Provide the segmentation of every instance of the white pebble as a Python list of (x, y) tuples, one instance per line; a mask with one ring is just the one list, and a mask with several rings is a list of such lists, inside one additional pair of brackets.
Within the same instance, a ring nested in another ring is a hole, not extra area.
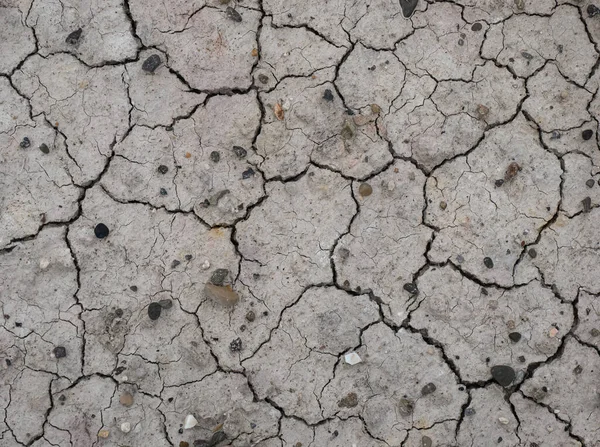
[(389, 181), (387, 185), (387, 187), (389, 191), (393, 191), (395, 188), (395, 183), (393, 181)]
[(282, 105), (282, 107), (285, 111), (289, 110), (289, 109), (291, 105), (290, 101), (289, 100), (285, 100)]
[(121, 424), (120, 428), (123, 433), (129, 433), (131, 429), (131, 425), (129, 422), (125, 422)]
[(39, 265), (41, 270), (44, 270), (49, 266), (50, 262), (49, 260), (45, 259), (41, 259)]
[(352, 352), (344, 356), (346, 363), (350, 365), (354, 365), (362, 362), (362, 361), (359, 355), (355, 352)]
[(510, 422), (509, 421), (507, 418), (503, 417), (499, 417), (499, 419), (498, 419), (501, 424), (506, 425)]
[(193, 415), (187, 415), (184, 422), (184, 429), (190, 429), (194, 427), (199, 423)]
[(211, 264), (210, 263), (208, 260), (205, 260), (202, 265), (203, 266), (201, 266), (203, 270), (207, 270), (209, 269)]

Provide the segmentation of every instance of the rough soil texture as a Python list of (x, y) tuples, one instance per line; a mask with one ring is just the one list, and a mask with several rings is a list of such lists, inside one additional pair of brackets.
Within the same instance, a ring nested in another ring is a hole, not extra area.
[(0, 429), (0, 447), (600, 447), (600, 1), (573, 0), (0, 0)]

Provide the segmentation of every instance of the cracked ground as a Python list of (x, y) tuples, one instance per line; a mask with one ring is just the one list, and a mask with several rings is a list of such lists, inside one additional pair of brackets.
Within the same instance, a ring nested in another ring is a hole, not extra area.
[(581, 0), (0, 0), (0, 447), (377, 447), (600, 446), (600, 95), (600, 1)]

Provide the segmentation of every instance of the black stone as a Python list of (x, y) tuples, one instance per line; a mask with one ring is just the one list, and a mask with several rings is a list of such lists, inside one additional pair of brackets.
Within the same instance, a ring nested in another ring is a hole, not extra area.
[(193, 258), (194, 257), (190, 254), (186, 254), (185, 257), (185, 258), (187, 261), (191, 261)]
[(259, 74), (258, 77), (259, 81), (263, 84), (267, 84), (269, 80), (269, 77), (267, 75), (263, 74)]
[(324, 92), (323, 97), (326, 101), (332, 102), (334, 99), (334, 97), (332, 92), (330, 89), (326, 89)]
[(229, 344), (230, 351), (234, 352), (238, 352), (242, 350), (242, 341), (240, 338), (236, 338)]
[(474, 23), (471, 28), (473, 32), (474, 31), (480, 31), (482, 28), (482, 24), (480, 23)]
[(528, 253), (531, 258), (536, 258), (537, 256), (537, 251), (535, 249), (531, 248), (532, 249), (529, 249)]
[(221, 269), (216, 269), (212, 274), (210, 280), (211, 283), (218, 286), (223, 286), (224, 282), (229, 274), (229, 270), (219, 268)]
[(495, 185), (496, 187), (500, 187), (504, 184), (504, 180), (503, 179), (499, 179), (495, 181)]
[(58, 346), (54, 348), (53, 352), (56, 358), (62, 358), (66, 357), (67, 353), (66, 352), (66, 348), (61, 346)]
[(519, 355), (518, 360), (520, 363), (524, 363), (526, 362), (526, 358), (524, 356), (520, 356)]
[(22, 148), (26, 148), (30, 147), (31, 143), (29, 138), (28, 137), (24, 137), (20, 144), (21, 149)]
[(100, 224), (97, 224), (94, 230), (95, 236), (100, 239), (106, 238), (109, 234), (109, 230), (107, 226), (102, 223), (98, 223)]
[(510, 386), (514, 380), (516, 375), (514, 370), (512, 367), (504, 365), (496, 365), (491, 368), (491, 373), (494, 380), (499, 384), (504, 387)]
[(70, 33), (65, 40), (65, 42), (71, 45), (73, 45), (77, 44), (82, 34), (82, 29), (80, 28)]
[(63, 394), (59, 397), (59, 401), (64, 402), (66, 400), (66, 396)]
[(158, 54), (154, 54), (149, 57), (143, 62), (142, 66), (142, 70), (143, 70), (149, 73), (154, 73), (155, 70), (160, 66), (162, 62), (161, 58)]
[(160, 188), (159, 193), (160, 191), (160, 195), (165, 196), (168, 194), (167, 190), (164, 188)]
[(175, 268), (182, 263), (178, 260), (173, 260), (171, 264), (171, 268)]
[(165, 174), (168, 172), (168, 167), (165, 165), (160, 165), (157, 169), (157, 170), (159, 173), (164, 175)]
[(227, 7), (226, 12), (227, 17), (232, 20), (239, 23), (240, 22), (242, 22), (242, 17), (236, 10), (231, 7)]
[(582, 138), (587, 141), (588, 140), (589, 140), (593, 137), (594, 133), (593, 130), (589, 129), (587, 129), (582, 132)]
[(237, 146), (233, 146), (233, 150), (236, 156), (241, 159), (247, 156), (247, 152), (243, 147)]
[(132, 285), (131, 287), (130, 285), (130, 290), (134, 292), (137, 292), (138, 288), (136, 285)]
[(252, 168), (248, 168), (247, 170), (242, 173), (242, 177), (243, 179), (247, 179), (253, 176), (254, 176), (255, 173), (253, 169)]
[(591, 208), (591, 198), (589, 197), (587, 197), (582, 200), (583, 212), (586, 213), (590, 212)]
[(39, 147), (40, 151), (45, 154), (48, 154), (50, 151), (49, 147), (44, 143), (42, 143)]
[(476, 412), (475, 408), (469, 407), (465, 409), (465, 416), (471, 416), (475, 414)]
[(582, 369), (581, 365), (578, 365), (574, 368), (573, 372), (578, 375), (582, 373), (583, 371), (583, 367)]
[(494, 266), (493, 260), (489, 257), (485, 257), (483, 261), (485, 266), (489, 269), (493, 268)]
[(593, 179), (589, 179), (586, 181), (586, 185), (588, 188), (592, 188), (594, 186), (595, 182)]
[(418, 2), (418, 0), (400, 0), (400, 4), (402, 12), (404, 18), (410, 18), (414, 12), (417, 6)]
[(409, 293), (414, 295), (418, 293), (418, 289), (415, 283), (405, 283), (403, 287), (405, 291), (409, 292)]
[(118, 317), (122, 317), (124, 312), (123, 311), (122, 309), (118, 308), (115, 311), (115, 315)]
[(521, 54), (523, 58), (525, 58), (527, 60), (531, 60), (533, 59), (533, 55), (530, 54), (526, 52), (522, 52)]
[(212, 151), (210, 155), (210, 159), (215, 163), (218, 163), (220, 160), (220, 153), (217, 151)]
[(435, 384), (433, 383), (428, 383), (423, 387), (421, 391), (421, 395), (424, 396), (428, 395), (432, 393), (437, 389)]
[(516, 342), (520, 341), (521, 337), (521, 334), (518, 332), (512, 332), (508, 334), (510, 335), (509, 336), (510, 340), (516, 343)]
[(151, 320), (156, 320), (160, 317), (162, 308), (160, 304), (156, 302), (154, 302), (149, 305), (148, 310), (148, 315)]
[(588, 17), (593, 17), (599, 14), (600, 14), (600, 9), (594, 5), (593, 4), (589, 4), (587, 8)]

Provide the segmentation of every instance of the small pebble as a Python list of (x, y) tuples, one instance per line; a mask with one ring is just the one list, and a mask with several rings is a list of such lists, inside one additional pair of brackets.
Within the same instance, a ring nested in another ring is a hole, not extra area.
[(595, 182), (593, 179), (589, 179), (586, 181), (586, 185), (588, 188), (592, 188), (594, 186)]
[(421, 447), (432, 447), (433, 443), (432, 439), (431, 438), (427, 436), (423, 436), (421, 440)]
[(203, 270), (207, 270), (209, 269), (211, 265), (209, 261), (207, 260), (206, 260), (202, 263), (201, 267)]
[(331, 102), (335, 99), (334, 98), (332, 91), (330, 89), (326, 89), (324, 92), (323, 97), (326, 101)]
[(499, 384), (504, 387), (509, 386), (514, 380), (516, 375), (514, 370), (512, 367), (505, 365), (496, 365), (491, 368), (491, 374), (494, 380)]
[(121, 424), (120, 428), (123, 433), (129, 433), (131, 430), (131, 425), (129, 422), (125, 422)]
[(358, 191), (361, 196), (363, 197), (367, 197), (371, 195), (373, 191), (372, 187), (367, 183), (362, 183), (359, 187)]
[(588, 140), (589, 140), (593, 137), (594, 133), (593, 130), (589, 129), (585, 129), (587, 130), (582, 131), (582, 138), (587, 141)]
[(530, 54), (526, 52), (522, 52), (521, 54), (523, 58), (524, 58), (529, 61), (533, 59), (533, 55)]
[(227, 17), (233, 21), (236, 22), (242, 22), (242, 17), (236, 10), (231, 7), (227, 7), (226, 12)]
[(475, 414), (476, 412), (475, 408), (469, 407), (465, 410), (465, 416), (471, 416)]
[(215, 446), (226, 439), (226, 435), (223, 431), (219, 431), (215, 433), (211, 436), (210, 443), (211, 446)]
[(521, 337), (522, 337), (520, 333), (518, 332), (512, 332), (508, 334), (510, 335), (509, 336), (510, 340), (516, 343), (516, 342), (520, 341)]
[(247, 150), (240, 146), (233, 146), (233, 151), (238, 158), (241, 159), (246, 157), (247, 155)]
[(73, 45), (77, 44), (82, 34), (82, 29), (80, 28), (70, 33), (65, 40), (65, 42), (71, 45)]
[(167, 190), (164, 188), (160, 188), (160, 195), (165, 196), (168, 194)]
[(525, 363), (526, 362), (526, 358), (525, 357), (521, 355), (521, 356), (518, 357), (518, 361), (521, 363)]
[(583, 367), (582, 369), (581, 365), (578, 365), (574, 368), (573, 372), (578, 375), (582, 373), (583, 371)]
[(495, 185), (496, 187), (500, 187), (504, 184), (504, 180), (503, 179), (499, 179), (495, 181)]
[(600, 330), (599, 330), (596, 328), (592, 328), (590, 331), (591, 336), (594, 337), (598, 337), (600, 334)]
[(358, 404), (358, 397), (356, 393), (352, 392), (351, 392), (343, 398), (338, 402), (338, 407), (345, 408), (352, 408), (357, 406)]
[(171, 268), (173, 269), (180, 265), (182, 263), (178, 260), (173, 260), (171, 263)]
[(482, 24), (480, 23), (474, 23), (471, 28), (473, 32), (474, 31), (480, 31), (482, 28)]
[(507, 418), (503, 417), (499, 417), (499, 419), (498, 419), (501, 424), (506, 425), (510, 422), (509, 421)]
[(242, 179), (248, 179), (254, 176), (255, 172), (252, 168), (248, 168), (247, 170), (242, 173)]
[(248, 311), (245, 318), (248, 322), (252, 322), (255, 321), (256, 315), (255, 317), (255, 313), (252, 311)]
[(109, 430), (103, 429), (98, 432), (98, 437), (103, 438), (108, 438), (109, 436)]
[(600, 9), (596, 6), (592, 4), (589, 4), (587, 8), (588, 17), (592, 18), (593, 17), (599, 14), (600, 14)]
[(165, 165), (160, 165), (157, 169), (157, 170), (159, 173), (164, 175), (165, 174), (168, 172), (168, 167)]
[(351, 352), (347, 354), (344, 357), (345, 362), (350, 365), (355, 365), (362, 362), (362, 360), (359, 355), (355, 352)]
[(533, 248), (532, 248), (528, 250), (528, 253), (531, 258), (536, 258), (537, 256), (537, 251)]
[(421, 395), (424, 396), (431, 394), (436, 391), (437, 388), (435, 384), (433, 383), (427, 383), (421, 390)]
[(263, 84), (267, 84), (269, 80), (268, 76), (264, 74), (259, 74), (258, 77), (259, 81)]
[(48, 146), (44, 143), (42, 143), (39, 147), (39, 149), (42, 153), (47, 154), (49, 154), (50, 150)]
[(194, 416), (190, 414), (185, 417), (183, 428), (186, 429), (190, 429), (194, 427), (198, 424), (198, 422)]
[(464, 262), (464, 258), (460, 253), (458, 256), (457, 254), (456, 261), (460, 264), (462, 264)]
[(223, 286), (225, 281), (227, 278), (229, 274), (229, 270), (220, 268), (222, 269), (216, 269), (212, 274), (209, 281), (213, 284), (217, 286)]
[(493, 268), (494, 266), (493, 260), (489, 257), (485, 257), (483, 261), (485, 266), (489, 269)]
[(406, 417), (411, 415), (414, 409), (414, 402), (410, 400), (405, 398), (401, 398), (399, 402), (398, 407), (399, 412), (402, 416)]
[(156, 320), (160, 317), (162, 309), (161, 305), (156, 302), (154, 302), (149, 305), (148, 310), (148, 315), (151, 320)]
[(58, 346), (53, 349), (54, 356), (57, 358), (62, 358), (66, 357), (66, 348), (61, 346)]
[(238, 337), (232, 341), (231, 342), (229, 346), (230, 351), (233, 352), (238, 352), (242, 350), (242, 342), (241, 338)]
[(165, 299), (158, 301), (158, 303), (161, 307), (163, 309), (168, 309), (172, 308), (173, 304), (173, 301), (169, 299)]
[(591, 208), (591, 198), (589, 197), (587, 197), (582, 200), (583, 212), (586, 213), (590, 212)]
[(189, 443), (185, 441), (180, 441), (179, 446), (180, 447), (189, 447)]
[(551, 338), (555, 338), (559, 331), (556, 327), (552, 327), (549, 331), (548, 336)]
[(210, 154), (210, 160), (214, 162), (214, 163), (218, 163), (220, 160), (220, 153), (217, 151), (212, 151)]
[(29, 148), (31, 144), (30, 139), (28, 137), (24, 137), (20, 144), (20, 147), (23, 148)]
[(146, 71), (148, 73), (154, 73), (154, 72), (160, 65), (162, 61), (160, 56), (158, 54), (154, 54), (149, 57), (143, 62), (142, 66), (142, 70)]
[(415, 283), (405, 283), (403, 287), (405, 291), (409, 292), (410, 294), (414, 295), (418, 293), (418, 289)]
[(447, 207), (447, 203), (445, 201), (441, 201), (439, 205), (442, 210), (445, 210)]
[(104, 239), (105, 238), (109, 235), (109, 231), (108, 227), (104, 224), (102, 223), (98, 223), (94, 229), (95, 236), (100, 239)]

